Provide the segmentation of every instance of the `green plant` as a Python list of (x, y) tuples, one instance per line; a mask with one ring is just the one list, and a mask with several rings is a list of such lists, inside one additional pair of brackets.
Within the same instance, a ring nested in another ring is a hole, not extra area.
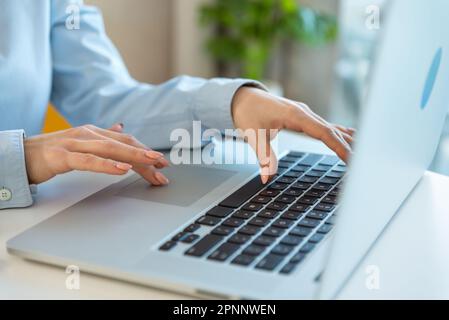
[(214, 0), (200, 8), (200, 21), (203, 26), (211, 27), (214, 31), (213, 35), (207, 42), (207, 50), (220, 66), (237, 66), (242, 76), (253, 79), (261, 80), (264, 76), (268, 61), (273, 51), (282, 41), (289, 40), (315, 45), (326, 43), (334, 39), (337, 33), (337, 26), (335, 17), (322, 14), (311, 9), (299, 5), (296, 0)]

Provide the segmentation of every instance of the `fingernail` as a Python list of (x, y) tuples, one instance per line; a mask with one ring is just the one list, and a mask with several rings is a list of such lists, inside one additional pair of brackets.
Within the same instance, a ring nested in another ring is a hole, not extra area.
[(147, 157), (154, 160), (159, 160), (159, 159), (164, 157), (164, 155), (162, 153), (154, 151), (146, 151), (145, 153), (146, 157)]
[(169, 183), (169, 181), (162, 173), (158, 172), (155, 175), (155, 176), (159, 182), (160, 182), (165, 185)]
[(132, 169), (132, 165), (123, 163), (118, 163), (114, 166), (119, 169), (124, 171), (128, 171)]
[(260, 172), (261, 176), (262, 183), (265, 184), (268, 182), (270, 174), (270, 170), (269, 167), (262, 167)]

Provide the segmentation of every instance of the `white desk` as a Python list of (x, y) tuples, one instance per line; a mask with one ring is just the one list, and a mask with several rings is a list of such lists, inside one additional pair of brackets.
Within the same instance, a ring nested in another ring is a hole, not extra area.
[[(385, 298), (449, 298), (449, 178), (428, 172), (399, 212), (340, 294), (340, 298), (380, 299)], [(56, 178), (40, 186), (36, 204), (30, 209), (0, 211), (0, 298), (51, 299), (164, 299), (189, 298), (184, 296), (92, 275), (82, 274), (80, 290), (67, 290), (65, 285), (66, 275), (62, 269), (26, 261), (7, 254), (5, 244), (8, 239), (104, 187), (120, 178), (80, 173), (73, 173)], [(293, 134), (282, 134), (280, 149), (288, 147), (313, 152), (329, 152), (319, 143)], [(368, 290), (365, 284), (367, 277), (366, 268), (371, 265), (377, 266), (380, 273), (380, 290)]]

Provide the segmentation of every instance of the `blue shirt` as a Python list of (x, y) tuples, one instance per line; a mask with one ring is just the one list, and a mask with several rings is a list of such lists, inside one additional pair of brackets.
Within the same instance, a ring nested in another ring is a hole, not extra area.
[[(152, 85), (138, 82), (130, 76), (118, 52), (105, 33), (102, 17), (97, 9), (83, 4), (82, 0), (0, 0), (0, 208), (24, 207), (32, 204), (23, 151), (23, 136), (40, 134), (48, 104), (52, 103), (74, 126), (90, 123), (107, 128), (117, 122), (124, 123), (129, 132), (153, 148), (166, 148), (170, 146), (170, 132), (176, 128), (191, 129), (193, 120), (200, 120), (204, 127), (220, 129), (233, 128), (230, 108), (234, 94), (242, 85), (260, 85), (254, 82), (242, 79), (203, 79), (181, 76), (160, 85)], [(73, 17), (73, 3), (79, 8), (79, 29)]]

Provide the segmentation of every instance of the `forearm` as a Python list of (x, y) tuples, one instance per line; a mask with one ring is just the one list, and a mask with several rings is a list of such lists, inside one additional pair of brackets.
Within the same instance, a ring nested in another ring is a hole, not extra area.
[(12, 131), (0, 131), (0, 209), (26, 207), (32, 205), (33, 201), (27, 176), (23, 144), (24, 134), (24, 130), (16, 130)]

